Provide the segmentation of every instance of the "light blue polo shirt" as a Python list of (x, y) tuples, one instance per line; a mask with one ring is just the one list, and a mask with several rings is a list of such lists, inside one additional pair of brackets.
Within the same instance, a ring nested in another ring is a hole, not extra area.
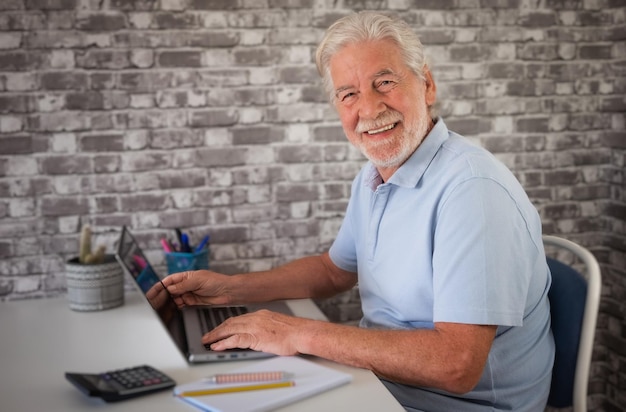
[(401, 329), (432, 328), (435, 322), (499, 325), (482, 378), (474, 390), (461, 396), (426, 388), (418, 388), (382, 381), (408, 410), (441, 411), (543, 411), (549, 390), (554, 352), (554, 346), (549, 327), (550, 318), (547, 294), (551, 282), (541, 238), (541, 223), (539, 215), (514, 175), (490, 153), (447, 129), (440, 118), (422, 144), (388, 181), (384, 183), (371, 162), (363, 168), (353, 182), (351, 197), (342, 226), (330, 250), (330, 257), (339, 268), (357, 273), (364, 315), (360, 326)]

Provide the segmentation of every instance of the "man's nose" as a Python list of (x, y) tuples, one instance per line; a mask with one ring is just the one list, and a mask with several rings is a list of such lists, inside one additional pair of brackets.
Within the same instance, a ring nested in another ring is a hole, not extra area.
[(381, 97), (376, 91), (371, 91), (367, 91), (361, 92), (359, 102), (359, 117), (367, 119), (375, 119), (382, 113), (386, 110), (386, 106)]

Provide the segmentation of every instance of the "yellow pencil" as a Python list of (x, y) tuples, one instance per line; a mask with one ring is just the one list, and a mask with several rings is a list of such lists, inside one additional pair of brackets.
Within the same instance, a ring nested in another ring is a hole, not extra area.
[(276, 382), (239, 386), (233, 386), (221, 388), (216, 388), (200, 390), (182, 392), (176, 395), (178, 396), (185, 397), (192, 397), (219, 394), (248, 391), (270, 389), (277, 388), (294, 386), (296, 382), (292, 381), (286, 381), (282, 382)]

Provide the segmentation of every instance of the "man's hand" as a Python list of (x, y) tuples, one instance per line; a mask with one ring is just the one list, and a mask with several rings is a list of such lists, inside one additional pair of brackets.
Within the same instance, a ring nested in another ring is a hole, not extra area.
[(229, 276), (206, 270), (201, 270), (197, 271), (192, 271), (176, 273), (165, 277), (162, 282), (173, 297), (179, 307), (198, 305), (222, 305), (230, 303), (230, 298), (227, 292), (227, 287)]
[(211, 343), (211, 349), (218, 351), (235, 348), (242, 348), (271, 353), (284, 356), (298, 355), (298, 341), (310, 320), (286, 315), (266, 310), (260, 310), (255, 312), (230, 318), (225, 321), (212, 331), (203, 336), (202, 343), (207, 344)]

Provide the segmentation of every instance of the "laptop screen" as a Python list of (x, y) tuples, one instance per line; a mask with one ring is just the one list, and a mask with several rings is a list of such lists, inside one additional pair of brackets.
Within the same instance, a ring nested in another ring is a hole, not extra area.
[(169, 333), (180, 351), (185, 355), (187, 351), (187, 343), (184, 328), (182, 314), (178, 307), (149, 262), (135, 239), (124, 225), (121, 233), (116, 256), (119, 262), (135, 282), (144, 295), (151, 306), (158, 315), (162, 323)]

